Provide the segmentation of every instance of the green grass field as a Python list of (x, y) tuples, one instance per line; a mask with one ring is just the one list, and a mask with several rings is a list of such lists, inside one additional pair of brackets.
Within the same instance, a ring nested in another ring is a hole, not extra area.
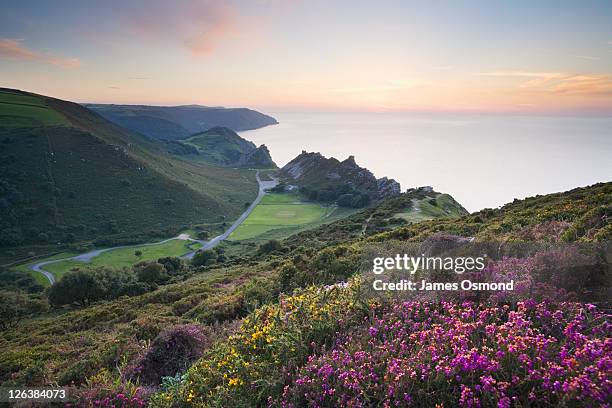
[[(90, 268), (102, 266), (116, 268), (129, 267), (138, 262), (148, 260), (155, 260), (162, 257), (170, 256), (174, 256), (178, 257), (201, 247), (201, 244), (193, 241), (176, 240), (172, 240), (162, 244), (133, 246), (117, 249), (102, 253), (96, 257), (92, 258), (90, 262), (82, 262), (74, 260), (67, 260), (43, 266), (45, 270), (52, 273), (58, 281), (67, 271), (73, 268)], [(47, 279), (41, 274), (30, 269), (30, 265), (45, 261), (64, 258), (76, 255), (65, 253), (48, 258), (15, 267), (15, 269), (32, 274), (39, 283), (45, 286), (49, 285)], [(142, 251), (142, 255), (138, 258), (135, 254), (136, 250)]]
[(31, 270), (30, 267), (35, 264), (42, 262), (47, 261), (72, 257), (77, 255), (76, 253), (68, 252), (63, 252), (43, 259), (39, 259), (35, 261), (15, 266), (10, 268), (24, 273), (32, 276), (37, 282), (43, 286), (49, 286), (49, 283), (46, 277), (42, 274), (38, 272)]
[(47, 107), (42, 99), (33, 96), (4, 92), (0, 92), (0, 126), (5, 127), (11, 127), (32, 126), (33, 123), (42, 126), (48, 126), (63, 125), (67, 124), (66, 119), (56, 111)]
[(446, 194), (440, 194), (435, 197), (435, 200), (429, 198), (418, 200), (414, 198), (412, 207), (404, 212), (394, 215), (397, 217), (403, 218), (411, 223), (415, 223), (436, 218), (442, 218), (446, 217), (455, 218), (463, 215), (460, 209), (450, 195)]
[[(230, 235), (229, 240), (242, 240), (251, 239), (265, 235), (267, 239), (276, 238), (282, 238), (307, 227), (313, 226), (330, 217), (335, 211), (337, 207), (326, 206), (316, 203), (302, 202), (298, 196), (294, 194), (268, 193), (245, 221)], [(273, 233), (278, 231), (280, 234)]]

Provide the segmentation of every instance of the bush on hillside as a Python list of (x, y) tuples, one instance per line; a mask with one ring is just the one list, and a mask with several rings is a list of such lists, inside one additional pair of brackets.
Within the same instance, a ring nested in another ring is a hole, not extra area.
[(151, 284), (159, 284), (163, 283), (169, 279), (169, 277), (165, 266), (160, 263), (156, 262), (140, 262), (134, 266), (134, 270), (139, 281)]
[(163, 377), (174, 377), (177, 373), (181, 373), (186, 370), (189, 366), (201, 356), (206, 337), (200, 327), (195, 324), (190, 324), (171, 327), (161, 333), (155, 338), (146, 352), (127, 373), (126, 376), (131, 379), (139, 379), (141, 383), (148, 385), (158, 385)]
[(114, 299), (121, 296), (134, 296), (142, 294), (151, 289), (149, 286), (142, 282), (137, 281), (136, 276), (132, 271), (127, 269), (119, 270), (100, 268), (92, 270), (73, 270), (68, 272), (49, 289), (49, 300), (50, 304), (56, 307), (64, 305), (77, 304), (82, 306), (86, 306), (95, 301)]
[(191, 261), (192, 266), (206, 266), (211, 265), (216, 262), (218, 255), (215, 251), (211, 250), (201, 250), (196, 252)]
[(33, 297), (19, 290), (7, 291), (3, 289), (0, 293), (0, 329), (6, 330), (15, 325), (22, 319), (28, 316), (46, 311), (48, 307), (45, 300)]
[(258, 252), (260, 254), (268, 254), (274, 252), (278, 252), (282, 251), (283, 248), (281, 244), (278, 240), (273, 239), (266, 242), (259, 247)]

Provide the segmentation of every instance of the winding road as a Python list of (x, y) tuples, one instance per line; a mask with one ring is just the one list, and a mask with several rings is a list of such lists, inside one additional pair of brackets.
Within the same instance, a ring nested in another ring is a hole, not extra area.
[[(31, 270), (41, 273), (47, 278), (51, 285), (55, 283), (55, 278), (53, 274), (43, 269), (44, 266), (68, 260), (73, 260), (83, 262), (88, 262), (93, 258), (103, 253), (117, 249), (128, 248), (135, 248), (153, 245), (163, 244), (172, 240), (187, 240), (197, 242), (203, 245), (197, 250), (204, 250), (213, 248), (228, 237), (250, 214), (262, 199), (268, 190), (274, 187), (278, 184), (278, 180), (274, 178), (271, 180), (261, 180), (259, 174), (259, 170), (256, 170), (256, 177), (259, 187), (258, 193), (255, 199), (233, 224), (222, 234), (207, 241), (192, 238), (187, 234), (183, 234), (157, 242), (144, 244), (119, 246), (95, 250), (72, 257), (65, 258), (41, 262), (30, 266)], [(194, 251), (181, 256), (185, 259), (191, 259), (197, 251)]]

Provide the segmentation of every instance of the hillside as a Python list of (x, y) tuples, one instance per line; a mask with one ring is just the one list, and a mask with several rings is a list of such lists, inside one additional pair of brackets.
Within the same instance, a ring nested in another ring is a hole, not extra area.
[(86, 107), (101, 115), (106, 119), (123, 127), (154, 139), (183, 139), (193, 134), (205, 131), (213, 127), (225, 127), (236, 131), (251, 130), (278, 123), (274, 118), (256, 111), (245, 108), (234, 108), (208, 107), (196, 105), (174, 106), (118, 105), (97, 104), (85, 104)]
[[(4, 351), (0, 357), (0, 380), (3, 385), (43, 385), (58, 381), (60, 385), (74, 383), (73, 398), (113, 398), (119, 392), (133, 396), (136, 389), (122, 383), (117, 366), (125, 376), (137, 375), (139, 365), (149, 367), (143, 384), (158, 384), (160, 368), (146, 357), (173, 339), (193, 339), (200, 352), (187, 365), (199, 359), (188, 372), (188, 381), (177, 379), (173, 386), (165, 385), (165, 393), (154, 397), (142, 390), (138, 392), (139, 398), (160, 398), (164, 406), (198, 401), (204, 406), (225, 405), (240, 406), (254, 397), (249, 384), (258, 384), (261, 403), (267, 398), (299, 398), (299, 394), (282, 394), (286, 384), (295, 387), (293, 375), (326, 357), (324, 345), (342, 344), (351, 332), (368, 340), (370, 327), (382, 329), (382, 313), (387, 309), (378, 302), (356, 301), (354, 289), (322, 290), (317, 286), (301, 291), (306, 285), (329, 285), (350, 279), (362, 261), (362, 252), (372, 245), (411, 241), (424, 242), (442, 232), (476, 238), (484, 243), (494, 240), (549, 243), (605, 241), (611, 239), (609, 217), (612, 202), (612, 182), (556, 194), (534, 197), (509, 204), (500, 209), (483, 211), (450, 219), (437, 219), (405, 225), (388, 223), (416, 202), (429, 202), (433, 198), (448, 209), (449, 198), (428, 189), (416, 189), (348, 218), (291, 237), (272, 253), (254, 252), (247, 256), (232, 257), (205, 267), (189, 267), (181, 272), (186, 280), (179, 279), (148, 293), (100, 301), (87, 307), (71, 307), (60, 312), (41, 312), (34, 300), (29, 307), (39, 317), (13, 322), (0, 336), (0, 345)], [(451, 390), (445, 398), (456, 402), (460, 395)], [(419, 303), (442, 313), (451, 313), (429, 303)], [(571, 315), (572, 305), (564, 302), (565, 318)], [(166, 359), (180, 358), (178, 352), (167, 354)], [(558, 254), (554, 259), (572, 261)], [(227, 383), (236, 377), (243, 382)], [(511, 303), (510, 310), (516, 311), (516, 303)], [(376, 364), (386, 364), (389, 359), (383, 359)], [(509, 317), (502, 315), (500, 325)], [(555, 336), (561, 340), (562, 329)], [(596, 283), (602, 288), (609, 284)]]
[[(251, 142), (244, 139), (231, 129), (223, 127), (215, 127), (203, 132), (195, 134), (185, 139), (168, 142), (172, 145), (180, 144), (186, 147), (183, 154), (189, 155), (203, 161), (213, 164), (237, 167), (272, 169), (276, 168), (276, 164), (274, 163), (266, 146), (264, 145), (257, 147)], [(194, 149), (189, 150), (190, 147)]]
[(253, 173), (247, 170), (236, 170), (187, 161), (167, 153), (164, 144), (118, 127), (81, 105), (52, 98), (8, 89), (0, 89), (0, 210), (2, 214), (0, 225), (1, 245), (5, 247), (19, 246), (15, 251), (16, 256), (27, 251), (23, 245), (40, 245), (46, 247), (109, 236), (120, 238), (150, 235), (166, 235), (192, 223), (219, 222), (239, 216), (244, 202), (256, 196), (257, 187)]
[(399, 183), (392, 179), (385, 177), (377, 179), (370, 171), (357, 165), (354, 156), (350, 156), (342, 162), (334, 158), (327, 158), (318, 153), (309, 153), (303, 150), (302, 153), (285, 165), (279, 173), (282, 180), (287, 184), (298, 186), (303, 194), (314, 200), (329, 202), (337, 202), (340, 206), (351, 207), (363, 207), (374, 201), (398, 195), (401, 191)]

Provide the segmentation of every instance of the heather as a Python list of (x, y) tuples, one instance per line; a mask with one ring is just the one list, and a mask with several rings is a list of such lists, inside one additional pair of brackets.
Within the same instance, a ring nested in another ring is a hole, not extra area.
[[(550, 377), (562, 385), (583, 378), (605, 392), (610, 368), (603, 363), (591, 370), (583, 357), (577, 364), (563, 365), (562, 346), (574, 359), (585, 344), (607, 346), (608, 334), (594, 333), (607, 327), (598, 309), (607, 307), (609, 282), (609, 244), (589, 245), (610, 233), (605, 212), (590, 210), (611, 205), (610, 183), (559, 194), (537, 197), (452, 220), (437, 220), (408, 225), (389, 222), (406, 202), (396, 199), (317, 229), (292, 236), (268, 252), (254, 247), (225, 245), (228, 262), (198, 267), (187, 265), (177, 278), (152, 285), (142, 294), (117, 291), (132, 281), (116, 280), (120, 275), (111, 273), (102, 287), (117, 290), (111, 295), (46, 309), (46, 291), (30, 295), (4, 293), (7, 329), (0, 332), (0, 380), (3, 386), (42, 386), (54, 384), (71, 387), (75, 404), (128, 406), (141, 403), (134, 396), (150, 406), (261, 406), (288, 403), (317, 405), (300, 394), (298, 380), (336, 351), (352, 356), (359, 351), (376, 354), (369, 341), (382, 346), (384, 339), (370, 336), (370, 328), (382, 331), (380, 320), (422, 325), (409, 334), (426, 336), (432, 330), (451, 331), (450, 312), (441, 306), (455, 304), (456, 310), (490, 310), (494, 336), (530, 346), (524, 353), (538, 370), (559, 366), (568, 372)], [(491, 256), (486, 268), (475, 280), (501, 282), (515, 280), (515, 293), (440, 293), (429, 298), (373, 297), (365, 291), (368, 282), (355, 283), (353, 276), (360, 271), (367, 250), (395, 249), (395, 243), (414, 247), (415, 253), (462, 255), (467, 241)], [(499, 370), (490, 374), (498, 391), (507, 389), (506, 396), (528, 399), (511, 401), (515, 406), (599, 406), (595, 394), (562, 392), (546, 400), (544, 382), (513, 366), (521, 353), (508, 353), (499, 362)], [(479, 378), (462, 373), (463, 378), (432, 377), (409, 384), (412, 400), (432, 407), (437, 399), (418, 397), (417, 391), (433, 396), (434, 386), (439, 388), (446, 407), (459, 404), (461, 396), (479, 399), (481, 406), (507, 402), (498, 392), (490, 400)], [(530, 311), (523, 312), (532, 334), (519, 331), (513, 338), (507, 325), (510, 314), (531, 303), (545, 305), (552, 314), (559, 308), (564, 323), (548, 327)], [(416, 370), (419, 364), (432, 364), (423, 353), (431, 348), (451, 362), (455, 357), (453, 349), (439, 348), (452, 342), (448, 336), (436, 341), (424, 337), (426, 347), (404, 340), (417, 359), (401, 366)], [(490, 360), (499, 343), (486, 336), (486, 326), (479, 326), (464, 336), (469, 347)], [(393, 320), (393, 311), (408, 302), (438, 311), (429, 328), (424, 322), (429, 316)], [(360, 383), (365, 395), (383, 405), (393, 378), (378, 375), (380, 389), (369, 389), (374, 383)], [(578, 331), (589, 342), (580, 343), (564, 333), (565, 327), (582, 314), (585, 319)], [(411, 358), (392, 349), (375, 363), (381, 371), (395, 359)], [(477, 322), (458, 319), (457, 329), (466, 331)], [(534, 348), (531, 338), (546, 339), (546, 347)], [(201, 334), (186, 335), (193, 324)], [(592, 300), (599, 307), (592, 311), (585, 305)], [(529, 400), (530, 389), (534, 389), (536, 401)], [(315, 382), (309, 393), (320, 392)], [(336, 384), (337, 395), (343, 389)]]
[(610, 402), (612, 395), (612, 326), (606, 317), (592, 305), (524, 301), (514, 306), (504, 305), (487, 307), (470, 302), (462, 303), (400, 302), (393, 305), (380, 317), (346, 335), (325, 353), (309, 355), (307, 364), (294, 375), (279, 399), (271, 399), (270, 406), (296, 407), (427, 406), (435, 405), (472, 407), (487, 406), (505, 407), (538, 405), (559, 406), (595, 406)]
[(200, 357), (207, 339), (201, 327), (195, 324), (190, 324), (170, 327), (162, 332), (155, 338), (142, 357), (136, 360), (134, 364), (126, 373), (127, 377), (148, 385), (158, 385), (163, 377), (171, 377), (186, 370), (192, 363)]

